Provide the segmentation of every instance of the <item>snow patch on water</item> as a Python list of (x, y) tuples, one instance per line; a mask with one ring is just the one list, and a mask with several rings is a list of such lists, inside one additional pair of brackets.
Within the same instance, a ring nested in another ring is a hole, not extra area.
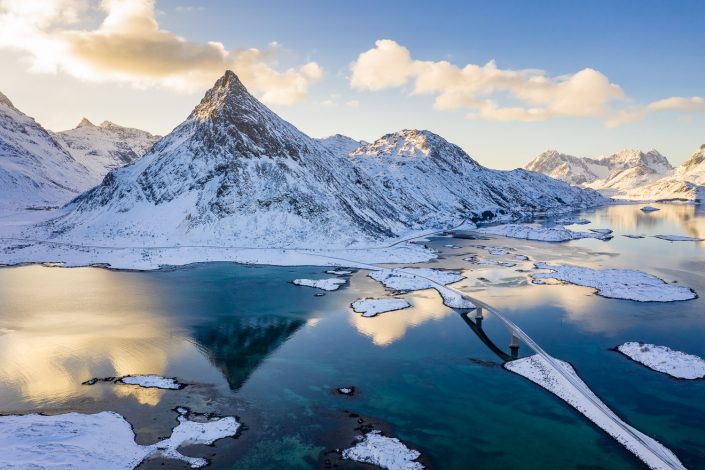
[(606, 240), (612, 237), (608, 234), (591, 232), (576, 232), (560, 226), (550, 227), (546, 227), (536, 224), (507, 224), (495, 226), (480, 228), (475, 231), (483, 234), (496, 235), (512, 238), (542, 241), (559, 242), (584, 238), (594, 238)]
[(535, 273), (531, 275), (533, 279), (554, 279), (576, 285), (595, 288), (598, 295), (610, 298), (632, 300), (645, 302), (650, 301), (660, 302), (681, 301), (697, 298), (697, 294), (690, 288), (673, 284), (669, 284), (657, 277), (640, 271), (627, 269), (594, 269), (583, 267), (567, 265), (553, 265), (543, 262), (537, 262), (534, 266), (538, 269), (547, 269), (553, 271), (549, 273)]
[(342, 457), (344, 459), (375, 465), (381, 468), (391, 470), (420, 470), (425, 468), (424, 465), (415, 461), (422, 455), (417, 450), (411, 449), (396, 438), (383, 436), (379, 430), (373, 430), (364, 435), (358, 437), (359, 441), (354, 447), (343, 450)]
[(296, 279), (292, 281), (294, 285), (305, 286), (320, 289), (328, 291), (334, 291), (338, 289), (341, 285), (347, 282), (345, 279), (335, 278), (328, 278), (326, 279), (315, 280), (309, 279)]
[(615, 348), (621, 353), (633, 360), (653, 370), (670, 375), (675, 378), (692, 380), (705, 378), (705, 360), (697, 356), (678, 351), (673, 350), (665, 346), (659, 346), (647, 343), (627, 342)]
[(354, 311), (362, 314), (363, 317), (372, 317), (382, 313), (404, 309), (410, 307), (410, 305), (405, 299), (377, 299), (368, 298), (357, 300), (351, 304)]
[(685, 236), (677, 235), (656, 235), (655, 238), (657, 238), (669, 241), (704, 241), (705, 239), (703, 238)]
[(137, 385), (144, 388), (158, 388), (163, 389), (178, 390), (182, 389), (185, 385), (180, 383), (174, 378), (169, 378), (153, 375), (138, 375), (134, 376), (125, 376), (117, 381), (130, 385)]
[(137, 444), (131, 425), (119, 414), (109, 411), (92, 414), (71, 413), (49, 416), (37, 414), (0, 416), (0, 440), (3, 444), (3, 464), (13, 468), (51, 468), (79, 466), (83, 468), (98, 468), (102, 470), (120, 470), (133, 469), (149, 458), (159, 457), (184, 461), (192, 468), (200, 468), (207, 465), (207, 459), (184, 456), (177, 449), (183, 445), (198, 444), (211, 444), (219, 439), (236, 435), (241, 424), (233, 417), (216, 418), (203, 422), (189, 421), (187, 408), (178, 408), (178, 425), (174, 428), (170, 437), (155, 444), (144, 446)]

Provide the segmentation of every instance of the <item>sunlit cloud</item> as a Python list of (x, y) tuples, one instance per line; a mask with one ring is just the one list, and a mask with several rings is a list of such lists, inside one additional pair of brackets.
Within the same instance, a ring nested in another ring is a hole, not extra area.
[(447, 61), (424, 61), (413, 59), (409, 49), (392, 40), (376, 40), (375, 47), (360, 54), (351, 67), (350, 84), (353, 88), (374, 91), (398, 87), (407, 87), (412, 95), (435, 95), (434, 107), (441, 110), (454, 109), (468, 109), (467, 118), (497, 121), (540, 121), (562, 117), (590, 117), (603, 119), (608, 128), (643, 118), (649, 112), (666, 110), (679, 111), (704, 111), (703, 100), (699, 98), (667, 98), (642, 107), (623, 108), (629, 101), (621, 86), (611, 82), (603, 73), (587, 67), (572, 74), (550, 77), (545, 71), (534, 69), (511, 70), (499, 68), (494, 60), (482, 65), (468, 64), (461, 67)]
[(22, 0), (0, 0), (0, 48), (19, 50), (27, 54), (30, 71), (38, 73), (65, 73), (85, 81), (126, 83), (136, 87), (158, 86), (180, 91), (194, 91), (209, 85), (226, 69), (233, 68), (247, 86), (264, 101), (271, 104), (292, 104), (306, 97), (310, 85), (322, 77), (323, 71), (315, 61), (280, 70), (277, 63), (284, 48), (274, 41), (264, 49), (253, 48), (229, 50), (220, 42), (195, 43), (159, 27), (156, 17), (154, 0), (102, 0), (99, 10), (103, 20), (96, 29), (81, 29), (78, 24), (82, 16), (93, 13), (90, 3), (84, 0), (48, 0), (41, 2), (29, 2)]

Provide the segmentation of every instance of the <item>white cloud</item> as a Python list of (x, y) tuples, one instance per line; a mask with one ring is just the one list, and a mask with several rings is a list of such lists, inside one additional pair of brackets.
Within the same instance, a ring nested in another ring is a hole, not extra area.
[(670, 98), (653, 103), (643, 108), (623, 110), (627, 97), (620, 86), (611, 82), (604, 74), (591, 68), (585, 68), (572, 74), (550, 77), (543, 70), (531, 69), (515, 70), (498, 68), (495, 62), (491, 61), (484, 65), (470, 64), (461, 67), (445, 60), (437, 61), (423, 61), (413, 59), (409, 50), (391, 39), (376, 40), (375, 47), (360, 54), (356, 61), (352, 63), (350, 83), (353, 88), (376, 91), (388, 88), (408, 86), (411, 94), (426, 94), (435, 95), (434, 105), (435, 109), (468, 109), (467, 118), (503, 121), (539, 121), (560, 117), (591, 117), (604, 119), (606, 126), (613, 126), (641, 118), (649, 112), (666, 109), (700, 111), (704, 108), (702, 98)]
[(345, 103), (348, 107), (356, 109), (360, 107), (360, 103), (358, 100), (352, 99), (354, 100), (350, 100)]
[(245, 49), (227, 50), (221, 42), (195, 43), (160, 28), (156, 18), (154, 0), (101, 0), (100, 11), (103, 16), (101, 24), (93, 31), (74, 27), (82, 15), (91, 14), (91, 5), (85, 0), (46, 0), (39, 2), (20, 0), (0, 0), (0, 48), (20, 50), (27, 54), (31, 71), (41, 73), (66, 73), (84, 81), (127, 83), (139, 87), (160, 86), (183, 91), (193, 91), (209, 85), (226, 69), (232, 68), (249, 88), (266, 102), (274, 104), (291, 104), (306, 97), (310, 84), (322, 78), (322, 68), (313, 62), (282, 70), (277, 69), (277, 62), (282, 50), (280, 44), (272, 43), (265, 49)]
[(606, 127), (614, 128), (627, 123), (637, 122), (645, 118), (648, 114), (656, 112), (674, 111), (685, 112), (705, 112), (705, 99), (695, 96), (693, 97), (670, 97), (652, 102), (646, 105), (620, 111), (611, 116), (605, 123)]

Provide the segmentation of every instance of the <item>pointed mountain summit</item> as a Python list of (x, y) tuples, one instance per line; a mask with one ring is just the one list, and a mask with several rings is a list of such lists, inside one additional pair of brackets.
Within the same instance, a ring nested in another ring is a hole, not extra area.
[[(213, 244), (252, 247), (345, 247), (389, 239), (414, 229), (445, 228), (465, 220), (515, 217), (529, 212), (593, 206), (605, 202), (599, 195), (529, 172), (498, 172), (482, 167), (458, 147), (431, 132), (411, 130), (391, 134), (351, 152), (341, 152), (331, 141), (312, 139), (275, 114), (251, 95), (233, 72), (227, 71), (211, 88), (185, 121), (154, 145), (146, 155), (130, 165), (110, 172), (100, 185), (77, 198), (67, 208), (67, 213), (46, 226), (56, 238), (101, 240), (110, 243)], [(353, 144), (345, 139), (335, 139), (349, 149)]]
[(14, 107), (6, 95), (0, 94), (0, 211), (9, 211), (22, 210), (29, 207), (42, 207), (63, 205), (78, 194), (91, 186), (86, 181), (89, 174), (88, 170), (78, 162), (62, 147), (53, 134), (45, 129), (33, 119)]
[(96, 127), (92, 122), (85, 117), (83, 117), (76, 127), (76, 129), (90, 127)]

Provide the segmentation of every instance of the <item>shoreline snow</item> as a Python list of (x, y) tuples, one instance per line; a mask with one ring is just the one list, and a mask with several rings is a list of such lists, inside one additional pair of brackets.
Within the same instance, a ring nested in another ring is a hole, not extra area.
[(190, 410), (178, 407), (178, 425), (174, 427), (169, 437), (152, 445), (141, 445), (136, 443), (133, 429), (129, 422), (119, 414), (108, 410), (94, 414), (70, 413), (49, 416), (38, 414), (0, 416), (0, 440), (3, 444), (3, 463), (13, 468), (37, 468), (70, 467), (80, 462), (82, 468), (99, 468), (103, 470), (123, 470), (136, 468), (146, 459), (160, 457), (186, 462), (191, 468), (201, 468), (209, 463), (203, 458), (185, 456), (177, 450), (181, 446), (195, 444), (209, 445), (222, 438), (235, 436), (241, 425), (235, 417), (212, 418), (204, 422), (189, 420)]
[[(658, 441), (646, 435), (624, 422), (615, 415), (610, 419), (605, 413), (606, 406), (589, 388), (579, 377), (571, 365), (552, 357), (552, 361), (565, 372), (566, 376), (557, 371), (539, 354), (504, 363), (504, 368), (525, 378), (538, 385), (557, 396), (611, 436), (653, 470), (685, 469), (675, 454)], [(580, 388), (585, 395), (581, 395), (576, 387)]]
[(705, 378), (705, 360), (700, 357), (671, 349), (665, 346), (658, 346), (653, 344), (634, 342), (627, 342), (614, 349), (628, 358), (654, 371), (666, 374), (677, 379), (692, 380)]
[(495, 226), (479, 228), (474, 231), (484, 235), (497, 235), (512, 238), (553, 242), (561, 242), (585, 238), (593, 238), (601, 240), (607, 240), (611, 238), (611, 234), (594, 232), (579, 232), (571, 230), (561, 226), (550, 227), (546, 227), (536, 224), (507, 224)]
[(359, 313), (364, 317), (373, 317), (379, 314), (406, 309), (412, 305), (404, 299), (388, 298), (382, 299), (366, 298), (364, 299), (358, 299), (351, 304), (352, 309), (357, 313)]
[(468, 309), (475, 308), (474, 304), (453, 290), (444, 286), (460, 281), (466, 278), (456, 271), (446, 271), (428, 268), (386, 268), (372, 271), (367, 276), (381, 283), (387, 288), (399, 292), (405, 292), (417, 290), (434, 289), (441, 295), (444, 304), (450, 308), (459, 309)]
[(683, 301), (697, 298), (696, 292), (687, 287), (667, 283), (658, 277), (637, 270), (623, 269), (597, 269), (568, 265), (553, 265), (543, 262), (537, 262), (534, 267), (541, 269), (551, 270), (551, 273), (535, 273), (530, 275), (534, 280), (553, 279), (577, 285), (596, 289), (596, 294), (603, 297), (644, 302), (660, 302)]
[(355, 446), (342, 451), (342, 459), (375, 465), (378, 467), (389, 470), (421, 470), (425, 468), (423, 464), (416, 461), (421, 455), (419, 451), (409, 448), (397, 438), (389, 437), (382, 435), (380, 430), (373, 430), (362, 436), (358, 436), (359, 441)]
[(341, 286), (347, 282), (345, 279), (337, 278), (329, 278), (325, 279), (314, 280), (310, 279), (296, 279), (291, 282), (295, 285), (308, 287), (315, 288), (327, 291), (333, 291), (338, 290)]

